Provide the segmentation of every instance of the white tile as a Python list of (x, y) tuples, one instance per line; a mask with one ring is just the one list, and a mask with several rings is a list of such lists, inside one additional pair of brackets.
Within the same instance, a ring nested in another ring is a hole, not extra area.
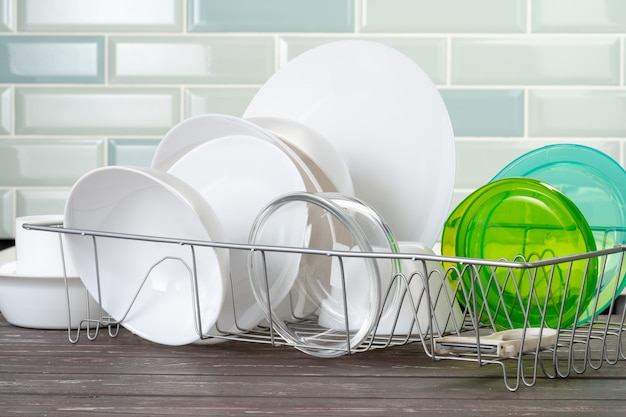
[(275, 67), (274, 48), (274, 39), (269, 36), (262, 37), (254, 36), (233, 37), (205, 36), (198, 37), (166, 36), (151, 37), (143, 36), (129, 36), (125, 37), (111, 37), (109, 43), (109, 80), (114, 83), (170, 83), (183, 84), (187, 83), (202, 84), (229, 83), (263, 83), (273, 74)]
[(456, 167), (455, 186), (456, 190), (473, 190), (486, 184), (507, 165), (518, 157), (534, 149), (556, 143), (574, 143), (588, 146), (598, 149), (618, 161), (621, 159), (620, 141), (611, 139), (604, 139), (562, 138), (514, 139), (506, 138), (501, 140), (479, 139), (465, 139), (456, 141), (456, 152), (457, 162)]
[(180, 90), (175, 88), (80, 88), (25, 87), (16, 89), (16, 134), (64, 134), (159, 135), (164, 133), (180, 120)]
[(19, 0), (17, 4), (18, 14), (18, 31), (81, 32), (181, 32), (183, 25), (183, 15), (184, 0)]

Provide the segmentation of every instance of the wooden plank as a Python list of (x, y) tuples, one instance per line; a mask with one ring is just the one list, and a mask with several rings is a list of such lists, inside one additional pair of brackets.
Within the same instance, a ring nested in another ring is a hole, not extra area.
[[(405, 414), (483, 416), (488, 413), (499, 415), (541, 415), (557, 413), (570, 416), (583, 415), (592, 412), (598, 416), (626, 413), (626, 360), (613, 365), (604, 364), (600, 370), (589, 370), (581, 375), (572, 374), (566, 379), (541, 377), (533, 387), (523, 387), (513, 393), (505, 389), (501, 367), (495, 365), (480, 367), (475, 363), (449, 360), (435, 361), (427, 357), (419, 344), (377, 350), (329, 359), (314, 358), (292, 348), (239, 342), (230, 342), (208, 346), (165, 346), (148, 342), (122, 329), (117, 339), (103, 335), (92, 342), (85, 338), (75, 345), (68, 343), (66, 331), (44, 331), (18, 328), (9, 325), (0, 317), (0, 415), (97, 416), (145, 415), (158, 416), (225, 416), (250, 414), (340, 416), (384, 416)], [(525, 375), (532, 376), (532, 365), (526, 362)], [(509, 375), (516, 375), (516, 368), (507, 368)]]

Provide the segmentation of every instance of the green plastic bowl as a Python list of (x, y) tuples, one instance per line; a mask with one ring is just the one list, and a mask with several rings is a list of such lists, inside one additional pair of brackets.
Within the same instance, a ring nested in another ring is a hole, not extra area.
[[(442, 239), (442, 255), (490, 260), (533, 261), (588, 252), (596, 249), (594, 236), (585, 218), (573, 202), (557, 189), (538, 180), (527, 178), (509, 178), (491, 182), (475, 191), (455, 208), (445, 223)], [(460, 284), (463, 291), (456, 291), (461, 305), (469, 305), (480, 320), (499, 329), (547, 326), (553, 328), (566, 328), (572, 325), (593, 297), (597, 282), (597, 258), (561, 263), (536, 268), (472, 267), (467, 264), (456, 265), (458, 273), (450, 275), (454, 285)]]

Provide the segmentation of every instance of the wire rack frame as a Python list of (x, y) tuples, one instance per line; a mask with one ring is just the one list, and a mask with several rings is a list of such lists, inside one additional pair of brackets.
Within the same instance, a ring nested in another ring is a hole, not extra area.
[[(548, 288), (558, 285), (567, 291), (573, 278), (574, 265), (585, 265), (580, 292), (588, 278), (590, 262), (596, 266), (598, 275), (596, 292), (600, 289), (607, 262), (619, 262), (619, 274), (624, 275), (626, 245), (570, 256), (528, 261), (520, 257), (513, 260), (488, 260), (418, 254), (338, 251), (201, 241), (67, 228), (57, 224), (24, 224), (25, 229), (58, 233), (63, 249), (63, 234), (81, 235), (91, 241), (96, 261), (95, 270), (99, 272), (98, 241), (102, 239), (128, 239), (187, 247), (192, 255), (192, 265), (185, 265), (191, 282), (194, 319), (199, 340), (218, 339), (292, 346), (306, 352), (309, 346), (296, 344), (282, 337), (276, 330), (271, 316), (264, 322), (252, 329), (241, 328), (236, 333), (221, 331), (217, 322), (217, 333), (203, 334), (202, 320), (194, 254), (197, 247), (209, 247), (260, 253), (305, 254), (336, 258), (339, 262), (352, 257), (400, 260), (415, 263), (412, 274), (396, 273), (388, 288), (384, 289), (378, 319), (368, 335), (357, 345), (350, 345), (350, 331), (332, 333), (333, 342), (345, 340), (344, 350), (335, 354), (349, 354), (411, 343), (420, 343), (425, 353), (435, 361), (456, 360), (473, 362), (481, 365), (493, 364), (501, 366), (506, 388), (511, 391), (535, 385), (541, 373), (548, 378), (566, 378), (573, 373), (581, 373), (626, 359), (626, 351), (622, 339), (626, 311), (615, 311), (619, 285), (615, 279), (613, 301), (605, 311), (597, 311), (598, 305), (583, 306), (579, 292), (574, 308), (563, 298), (558, 301), (556, 317), (552, 324), (547, 322), (548, 305), (555, 304), (549, 295), (542, 298), (537, 291), (538, 276), (547, 277)], [(71, 315), (68, 292), (68, 338), (71, 343), (78, 343), (82, 331), (93, 341), (104, 327), (111, 338), (116, 336), (138, 294), (134, 296), (124, 315), (114, 320), (101, 307), (99, 317), (85, 317), (75, 329), (71, 327)], [(525, 298), (514, 292), (513, 298), (523, 318), (521, 329), (514, 339), (505, 341), (515, 345), (512, 354), (502, 355), (490, 342), (489, 336), (506, 328), (517, 327), (511, 320), (511, 305), (506, 305), (507, 289), (525, 285), (531, 296)], [(396, 303), (398, 321), (401, 307), (408, 303), (413, 319), (411, 326), (413, 331), (405, 334), (393, 332), (397, 322), (392, 322), (392, 330), (383, 335), (377, 332), (384, 307), (391, 303), (390, 293), (400, 291), (402, 303)], [(293, 316), (302, 332), (314, 334), (322, 331), (314, 320)], [(442, 349), (444, 339), (451, 336), (463, 338), (466, 342), (451, 349)], [(574, 311), (574, 322), (564, 325), (563, 312)], [(162, 259), (145, 273), (139, 292), (154, 269)], [(500, 298), (495, 307), (487, 301), (494, 293)], [(556, 330), (556, 337), (552, 339), (544, 335), (546, 330)], [(584, 314), (592, 315), (588, 321), (579, 324), (578, 319)], [(531, 322), (531, 311), (539, 312), (539, 321)], [(96, 295), (97, 304), (102, 305), (101, 293)], [(433, 269), (429, 267), (434, 262), (444, 267)], [(531, 332), (539, 331), (538, 337), (530, 338)], [(346, 281), (342, 271), (341, 280)]]

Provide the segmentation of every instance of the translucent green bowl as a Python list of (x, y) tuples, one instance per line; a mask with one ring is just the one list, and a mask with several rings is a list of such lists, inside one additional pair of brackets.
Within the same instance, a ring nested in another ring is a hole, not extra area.
[[(445, 223), (442, 239), (442, 255), (492, 260), (529, 261), (583, 253), (596, 249), (594, 236), (585, 218), (573, 202), (555, 188), (538, 180), (527, 178), (511, 178), (494, 181), (478, 189), (456, 207)], [(560, 263), (540, 268), (468, 267), (465, 263), (456, 266), (458, 272), (450, 275), (454, 285), (461, 284), (462, 290), (457, 292), (460, 304), (472, 306), (471, 310), (484, 322), (500, 329), (547, 326), (553, 328), (566, 328), (572, 325), (592, 298), (596, 287), (598, 271), (597, 258), (569, 263)]]

